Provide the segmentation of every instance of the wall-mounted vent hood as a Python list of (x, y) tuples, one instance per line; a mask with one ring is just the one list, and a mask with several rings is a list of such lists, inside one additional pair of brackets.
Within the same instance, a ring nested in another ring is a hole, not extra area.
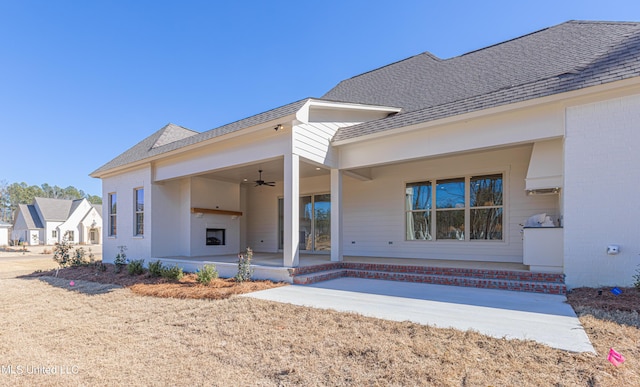
[(535, 142), (532, 151), (528, 170), (525, 182), (526, 190), (528, 195), (558, 194), (563, 185), (563, 143), (561, 138), (554, 140)]

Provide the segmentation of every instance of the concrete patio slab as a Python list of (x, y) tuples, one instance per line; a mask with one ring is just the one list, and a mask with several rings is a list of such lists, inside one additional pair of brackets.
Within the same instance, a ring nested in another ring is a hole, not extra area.
[(497, 338), (534, 340), (552, 347), (574, 352), (596, 352), (565, 296), (487, 289), (352, 278), (339, 278), (312, 285), (301, 286), (295, 285), (282, 287), (251, 293), (244, 296), (260, 299), (338, 311), (353, 312), (367, 316), (396, 321), (407, 321), (444, 328), (449, 327), (465, 331), (472, 330)]

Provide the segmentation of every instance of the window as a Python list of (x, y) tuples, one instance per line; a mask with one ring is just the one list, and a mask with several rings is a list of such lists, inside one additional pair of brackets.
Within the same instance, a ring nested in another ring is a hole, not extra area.
[(487, 175), (435, 180), (406, 184), (405, 192), (406, 240), (503, 240), (503, 178), (502, 174)]
[(66, 231), (65, 235), (67, 239), (67, 241), (72, 242), (75, 240), (74, 237), (74, 231), (68, 230), (70, 231)]
[(135, 205), (134, 212), (135, 222), (134, 235), (138, 236), (142, 236), (144, 233), (144, 189), (140, 188), (134, 190), (134, 199)]
[(116, 219), (117, 209), (117, 197), (116, 193), (108, 193), (108, 219), (109, 225), (108, 223), (109, 236), (114, 237), (117, 235)]
[(52, 230), (52, 238), (57, 238), (57, 230)]

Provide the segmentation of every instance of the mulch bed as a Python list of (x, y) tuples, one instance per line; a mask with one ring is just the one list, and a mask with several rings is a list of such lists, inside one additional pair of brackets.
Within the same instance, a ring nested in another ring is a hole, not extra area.
[(169, 298), (216, 299), (224, 299), (236, 294), (242, 294), (286, 285), (286, 283), (281, 283), (264, 280), (255, 280), (239, 282), (232, 278), (225, 279), (221, 278), (215, 279), (208, 285), (198, 284), (195, 274), (187, 273), (178, 281), (160, 277), (153, 277), (147, 272), (140, 275), (130, 275), (125, 266), (119, 273), (115, 273), (115, 266), (111, 264), (104, 264), (104, 270), (100, 270), (98, 265), (92, 265), (68, 267), (58, 270), (41, 271), (27, 275), (27, 277), (55, 277), (75, 281), (80, 280), (108, 284), (114, 284), (129, 288), (135, 293), (140, 295)]
[(601, 288), (577, 288), (570, 291), (567, 295), (567, 299), (570, 304), (596, 308), (608, 311), (631, 311), (640, 312), (640, 289), (632, 287), (626, 288), (618, 288), (623, 292), (617, 295), (612, 292), (613, 287), (603, 287)]

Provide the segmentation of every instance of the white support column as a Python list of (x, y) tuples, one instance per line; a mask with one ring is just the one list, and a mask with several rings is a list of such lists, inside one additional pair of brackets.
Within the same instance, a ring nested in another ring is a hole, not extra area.
[(342, 224), (342, 187), (343, 173), (338, 169), (331, 169), (331, 261), (343, 261), (343, 247)]
[(284, 224), (283, 259), (283, 266), (288, 267), (295, 267), (299, 265), (299, 169), (299, 157), (297, 154), (285, 154), (284, 161)]

